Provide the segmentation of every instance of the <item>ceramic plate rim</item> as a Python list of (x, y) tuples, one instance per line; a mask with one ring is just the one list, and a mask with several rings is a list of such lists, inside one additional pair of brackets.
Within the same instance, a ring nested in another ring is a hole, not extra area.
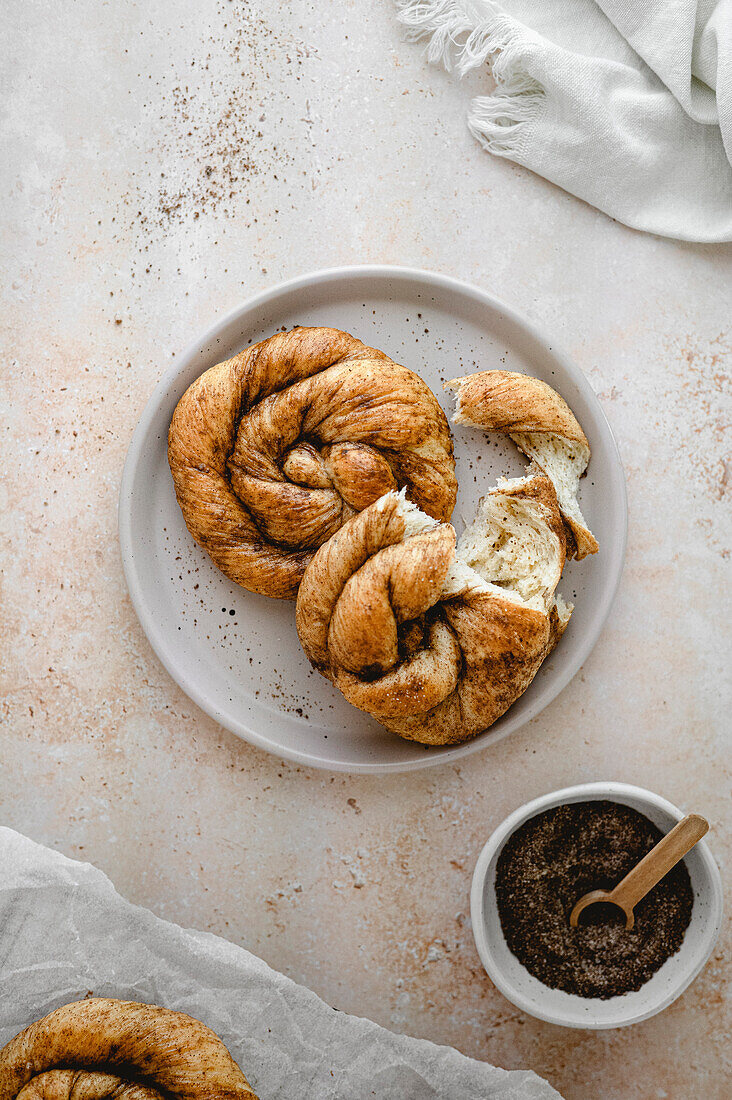
[[(442, 273), (405, 266), (370, 264), (341, 266), (321, 269), (286, 280), (243, 301), (190, 343), (163, 374), (149, 398), (136, 425), (128, 449), (121, 478), (118, 505), (118, 531), (124, 576), (136, 615), (152, 649), (172, 679), (199, 708), (234, 735), (282, 759), (321, 770), (346, 773), (379, 773), (412, 771), (442, 765), (480, 751), (527, 724), (549, 705), (573, 678), (594, 647), (608, 617), (622, 575), (627, 541), (627, 492), (623, 466), (612, 430), (591, 384), (562, 348), (531, 320), (486, 290)], [(617, 473), (615, 489), (620, 495), (621, 531), (617, 533), (615, 559), (593, 627), (586, 635), (576, 655), (553, 680), (553, 692), (534, 713), (529, 713), (518, 727), (508, 727), (437, 753), (426, 753), (408, 760), (347, 762), (313, 757), (309, 752), (274, 744), (270, 738), (245, 723), (223, 715), (216, 705), (178, 665), (166, 642), (165, 633), (146, 605), (135, 561), (133, 527), (133, 484), (148, 433), (155, 428), (159, 408), (167, 392), (200, 349), (215, 342), (233, 322), (267, 306), (280, 297), (331, 281), (355, 278), (413, 282), (459, 294), (504, 315), (504, 317), (547, 350), (579, 389), (591, 397), (599, 420), (604, 425)]]

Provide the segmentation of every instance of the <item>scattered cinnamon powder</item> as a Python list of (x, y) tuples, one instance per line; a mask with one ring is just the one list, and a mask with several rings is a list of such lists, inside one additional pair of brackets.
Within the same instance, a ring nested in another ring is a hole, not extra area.
[(145, 105), (159, 114), (162, 134), (161, 148), (154, 152), (163, 172), (147, 172), (138, 197), (138, 222), (148, 228), (164, 228), (173, 221), (193, 221), (205, 213), (239, 214), (247, 203), (246, 190), (255, 176), (282, 177), (295, 160), (281, 140), (281, 120), (286, 92), (282, 81), (268, 82), (267, 74), (285, 66), (300, 67), (315, 51), (260, 16), (244, 0), (219, 0), (217, 24), (202, 41), (200, 51), (186, 64), (186, 80), (180, 81), (180, 59), (176, 59), (176, 83), (171, 87), (162, 73), (153, 102)]

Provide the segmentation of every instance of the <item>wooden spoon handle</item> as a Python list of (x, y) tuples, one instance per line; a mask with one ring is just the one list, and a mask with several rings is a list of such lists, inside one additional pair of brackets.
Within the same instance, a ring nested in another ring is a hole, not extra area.
[(613, 902), (626, 911), (631, 911), (634, 907), (694, 846), (707, 832), (709, 828), (708, 822), (699, 815), (691, 814), (684, 818), (665, 836), (652, 849), (625, 877), (608, 895), (608, 900)]

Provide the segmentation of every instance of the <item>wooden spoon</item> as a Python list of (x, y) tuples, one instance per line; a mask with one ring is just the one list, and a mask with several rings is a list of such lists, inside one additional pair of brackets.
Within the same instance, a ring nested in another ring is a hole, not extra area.
[(616, 905), (625, 913), (627, 931), (634, 927), (634, 907), (694, 846), (708, 832), (709, 824), (702, 816), (692, 814), (685, 817), (645, 855), (635, 867), (610, 891), (600, 889), (587, 892), (575, 905), (570, 916), (570, 927), (577, 927), (580, 914), (589, 906), (598, 903), (610, 903)]

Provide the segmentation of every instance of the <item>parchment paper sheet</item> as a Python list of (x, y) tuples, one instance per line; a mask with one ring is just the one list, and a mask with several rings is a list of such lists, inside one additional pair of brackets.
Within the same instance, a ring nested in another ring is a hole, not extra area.
[(106, 876), (89, 864), (73, 861), (5, 828), (0, 828), (0, 1047), (26, 1025), (61, 1004), (92, 993), (159, 1004), (195, 1015), (220, 1035), (263, 1100), (438, 1100), (562, 1100), (556, 1091), (530, 1071), (504, 1071), (425, 1041), (398, 1036), (370, 1022), (335, 1010), (245, 950), (211, 934), (185, 930), (121, 899)]

